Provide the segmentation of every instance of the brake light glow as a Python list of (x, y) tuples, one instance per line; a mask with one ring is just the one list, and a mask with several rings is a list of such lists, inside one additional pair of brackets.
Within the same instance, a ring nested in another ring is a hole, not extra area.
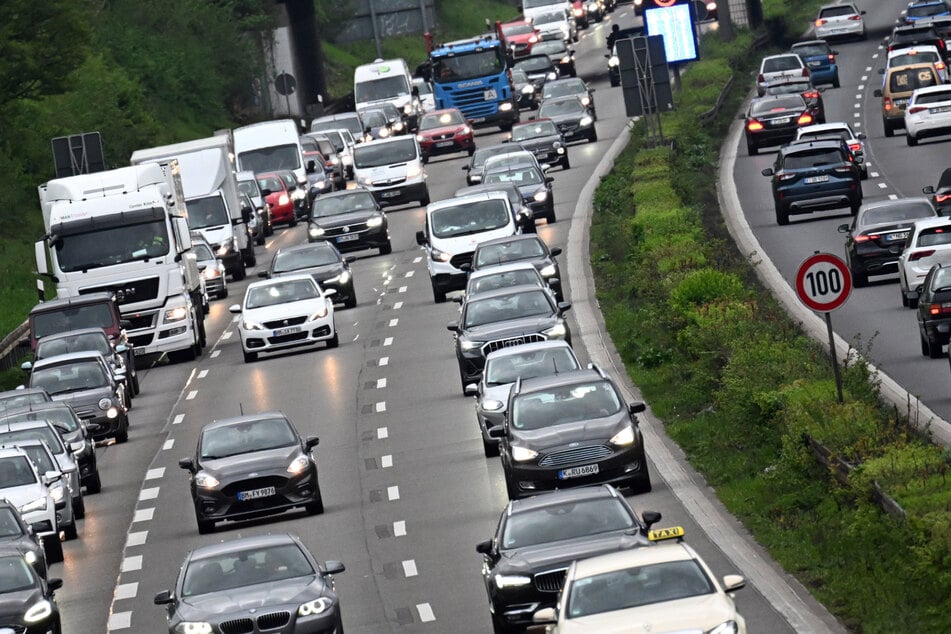
[(755, 119), (751, 119), (747, 125), (747, 129), (752, 132), (759, 131), (765, 128), (762, 123)]
[(908, 258), (909, 261), (916, 261), (929, 256), (933, 255), (935, 252), (934, 248), (929, 250), (925, 250), (917, 251), (911, 253)]
[(849, 145), (850, 151), (854, 152), (858, 151), (862, 149), (862, 145), (859, 143), (854, 143)]
[(803, 113), (798, 119), (797, 123), (802, 126), (811, 124), (813, 121), (812, 115), (808, 113)]
[(821, 26), (827, 23), (829, 21), (821, 18), (815, 20), (815, 26)]
[(828, 55), (828, 60), (831, 62), (835, 62), (835, 55), (831, 54)]
[(860, 21), (862, 19), (861, 16), (857, 14), (854, 14), (850, 16), (849, 15), (848, 20), (856, 21)]
[(886, 111), (892, 110), (893, 106), (891, 99), (887, 97), (885, 97), (883, 102), (883, 106)]
[(878, 237), (874, 235), (858, 235), (854, 237), (854, 242), (859, 243), (866, 242)]
[(947, 313), (951, 311), (951, 304), (946, 303), (942, 304), (930, 304), (928, 310), (929, 314), (933, 316)]
[(789, 173), (784, 172), (776, 174), (777, 180), (782, 181), (788, 181), (796, 178), (797, 174), (793, 172)]
[(945, 70), (946, 66), (943, 62), (939, 61), (934, 63), (936, 70), (941, 71), (941, 70)]
[(803, 66), (801, 75), (804, 77), (808, 77), (810, 76), (808, 68), (804, 67)]
[(760, 82), (764, 82), (765, 80), (764, 76), (761, 72), (758, 76), (758, 81)]
[(816, 91), (808, 91), (804, 93), (803, 92), (803, 97), (807, 99), (818, 99), (820, 94)]
[(908, 111), (909, 114), (912, 114), (924, 111), (928, 109), (927, 107), (923, 106), (912, 106)]
[(951, 200), (951, 194), (936, 194), (935, 197), (935, 201), (939, 203), (942, 203)]

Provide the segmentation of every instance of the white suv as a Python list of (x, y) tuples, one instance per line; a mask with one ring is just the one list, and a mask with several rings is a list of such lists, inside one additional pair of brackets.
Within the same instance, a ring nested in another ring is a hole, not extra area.
[(55, 502), (48, 485), (63, 475), (57, 471), (41, 474), (37, 473), (36, 468), (23, 449), (15, 448), (0, 448), (0, 496), (6, 499), (16, 506), (25, 522), (30, 525), (34, 533), (42, 538), (48, 563), (63, 561), (62, 549), (56, 515)]
[(917, 220), (910, 230), (898, 262), (900, 277), (900, 287), (903, 306), (917, 308), (920, 288), (929, 270), (936, 264), (951, 265), (951, 217), (935, 217)]
[(764, 97), (767, 83), (780, 79), (804, 77), (811, 77), (808, 67), (796, 53), (786, 53), (768, 56), (762, 59), (757, 81), (757, 90), (758, 96)]

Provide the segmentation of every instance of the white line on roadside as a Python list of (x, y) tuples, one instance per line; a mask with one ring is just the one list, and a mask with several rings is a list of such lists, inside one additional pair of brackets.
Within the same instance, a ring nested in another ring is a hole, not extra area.
[(202, 379), (206, 377), (207, 376), (209, 371), (208, 369), (204, 369), (199, 372), (197, 376), (198, 379)]
[(354, 342), (358, 340), (361, 334), (357, 333), (352, 340)]
[(389, 501), (394, 501), (400, 498), (399, 490), (398, 486), (394, 485), (387, 488), (387, 495)]
[(870, 172), (869, 175), (870, 178), (877, 178), (881, 175), (879, 173), (875, 172)]
[(146, 508), (144, 509), (139, 509), (135, 511), (132, 522), (134, 523), (139, 522), (145, 521), (149, 521), (153, 519), (155, 508)]
[(381, 456), (381, 468), (391, 468), (393, 465), (393, 459), (391, 454)]
[(418, 575), (418, 572), (416, 564), (414, 560), (410, 559), (411, 560), (404, 560), (402, 563), (403, 568), (405, 577), (413, 577)]
[(138, 531), (134, 532), (130, 532), (127, 537), (126, 543), (126, 547), (130, 547), (142, 545), (146, 543), (148, 534), (148, 531)]
[(398, 288), (398, 293), (406, 293), (408, 287), (406, 286), (402, 286)]
[(421, 262), (422, 258), (422, 256), (418, 256), (414, 258), (413, 261), (414, 264), (417, 263)]
[(887, 183), (881, 182), (879, 183), (877, 183), (877, 185), (880, 189), (884, 189), (888, 187)]
[(388, 438), (388, 428), (386, 427), (381, 427), (377, 428), (377, 438), (380, 439), (384, 439)]
[(861, 112), (855, 112), (853, 115), (853, 117), (857, 119), (861, 117)]
[(160, 487), (149, 487), (141, 490), (139, 496), (139, 501), (143, 501), (155, 499), (157, 498), (160, 491)]
[(436, 620), (432, 608), (428, 602), (426, 603), (417, 604), (416, 606), (421, 622), (431, 622)]
[(857, 109), (860, 109), (862, 104), (860, 102), (856, 102), (853, 107)]
[(868, 80), (868, 76), (867, 75), (863, 75), (861, 78), (861, 82), (862, 80), (863, 82)]
[(158, 468), (149, 469), (146, 474), (144, 479), (147, 480), (160, 479), (164, 477), (165, 471), (165, 467), (160, 467)]
[(402, 308), (403, 304), (403, 302), (399, 301), (401, 302), (395, 302), (393, 308), (395, 309), (393, 310), (398, 310)]
[(224, 331), (221, 337), (222, 340), (226, 340), (231, 338), (233, 334), (233, 331), (227, 330), (225, 331)]
[(163, 445), (163, 450), (169, 450), (173, 448), (175, 443), (175, 439), (173, 438), (169, 438), (171, 439), (167, 439)]
[(865, 86), (864, 84), (859, 84), (858, 86), (858, 90), (864, 90)]
[(888, 197), (891, 200), (896, 200), (898, 199), (898, 195), (896, 194), (889, 194)]
[(870, 72), (872, 71), (872, 67), (870, 66), (868, 66), (865, 68), (865, 72)]
[(404, 276), (406, 278), (410, 278), (414, 276), (415, 271), (414, 270), (410, 270), (406, 272)]
[(393, 522), (393, 530), (394, 536), (399, 537), (406, 535), (406, 522), (401, 520)]

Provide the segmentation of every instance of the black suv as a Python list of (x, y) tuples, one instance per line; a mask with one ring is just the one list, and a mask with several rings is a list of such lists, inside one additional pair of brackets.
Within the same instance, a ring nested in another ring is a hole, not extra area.
[(782, 146), (777, 153), (773, 167), (764, 169), (762, 175), (771, 177), (776, 219), (778, 225), (788, 225), (790, 214), (803, 214), (815, 211), (849, 206), (852, 215), (856, 214), (862, 202), (861, 169), (855, 161), (848, 146), (843, 141), (831, 139), (793, 142)]
[(942, 57), (947, 61), (949, 57), (945, 41), (932, 26), (927, 25), (901, 26), (895, 27), (890, 37), (883, 41), (889, 51), (915, 46), (928, 45), (935, 45)]
[(509, 498), (514, 499), (556, 489), (606, 483), (621, 487), (629, 487), (635, 492), (648, 492), (652, 489), (643, 441), (636, 414), (646, 410), (643, 402), (625, 403), (613, 381), (599, 368), (561, 373), (551, 376), (517, 381), (510, 392), (503, 426), (490, 429), (490, 436), (500, 439), (500, 453)]
[(650, 527), (661, 520), (661, 512), (643, 511), (641, 520), (613, 486), (604, 485), (554, 492), (510, 502), (502, 513), (494, 538), (478, 543), (475, 550), (483, 556), (482, 574), (489, 602), (494, 632), (517, 632), (531, 625), (534, 612), (556, 604), (569, 567), (573, 560), (651, 545)]

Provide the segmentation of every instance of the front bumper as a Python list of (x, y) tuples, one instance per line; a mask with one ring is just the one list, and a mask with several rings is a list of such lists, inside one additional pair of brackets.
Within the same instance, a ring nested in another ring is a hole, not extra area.
[(797, 193), (795, 189), (780, 190), (776, 195), (776, 204), (788, 210), (792, 214), (808, 213), (815, 211), (849, 206), (853, 202), (860, 202), (862, 198), (862, 193), (857, 180), (855, 183), (843, 182), (834, 184), (835, 186), (820, 190)]
[(383, 247), (390, 242), (387, 223), (382, 225), (377, 227), (367, 227), (361, 224), (361, 228), (348, 227), (349, 231), (344, 232), (342, 227), (324, 229), (324, 234), (313, 236), (308, 226), (308, 242), (313, 242), (324, 240), (333, 244), (339, 251), (344, 252)]
[[(306, 472), (289, 478), (287, 473), (273, 473), (230, 482), (220, 489), (208, 490), (192, 486), (193, 500), (197, 517), (204, 521), (241, 520), (281, 512), (289, 509), (301, 507), (320, 499), (317, 470), (312, 467)], [(263, 489), (270, 487), (274, 488), (274, 495), (246, 500), (238, 500), (239, 493)]]
[[(525, 495), (532, 495), (542, 492), (574, 487), (605, 484), (610, 484), (620, 487), (629, 485), (632, 480), (648, 477), (646, 459), (643, 447), (643, 440), (638, 433), (637, 441), (629, 447), (612, 448), (612, 454), (599, 460), (584, 460), (578, 463), (564, 463), (555, 467), (538, 465), (549, 455), (564, 448), (547, 448), (537, 461), (523, 463), (516, 463), (505, 460), (504, 466), (515, 489)], [(597, 473), (578, 477), (560, 478), (559, 474), (567, 468), (597, 465)]]
[(395, 186), (387, 187), (379, 187), (371, 185), (367, 186), (377, 201), (381, 206), (388, 205), (403, 204), (428, 199), (428, 188), (425, 180), (421, 180), (411, 183), (402, 183)]
[[(215, 613), (205, 618), (212, 624), (213, 632), (266, 632), (270, 634), (343, 634), (339, 605), (335, 599), (333, 605), (320, 614), (305, 616), (298, 615), (299, 604), (272, 604), (250, 611)], [(176, 621), (170, 621), (169, 632), (173, 634)], [(227, 629), (221, 628), (227, 622)]]
[(424, 157), (428, 157), (445, 154), (449, 154), (463, 151), (470, 152), (475, 149), (474, 139), (472, 134), (466, 135), (458, 135), (448, 139), (430, 140), (426, 140), (420, 143), (421, 152)]
[(910, 136), (920, 139), (926, 137), (939, 136), (951, 133), (951, 112), (930, 115), (928, 118), (919, 118), (913, 115), (904, 118), (906, 133)]
[(507, 110), (498, 110), (492, 114), (469, 117), (468, 113), (464, 113), (472, 126), (477, 127), (484, 127), (500, 125), (507, 126), (519, 122), (520, 118), (519, 109), (516, 97), (509, 101), (500, 103), (508, 103), (512, 106)]
[(110, 418), (104, 413), (83, 419), (88, 423), (94, 423), (100, 426), (95, 432), (91, 433), (92, 439), (99, 440), (116, 436), (119, 431), (128, 427), (128, 421), (127, 414), (123, 412), (114, 418)]
[(246, 352), (261, 353), (278, 352), (295, 348), (315, 345), (333, 338), (335, 334), (332, 312), (325, 317), (302, 324), (297, 332), (279, 335), (273, 329), (263, 330), (251, 330), (239, 329), (243, 348)]

